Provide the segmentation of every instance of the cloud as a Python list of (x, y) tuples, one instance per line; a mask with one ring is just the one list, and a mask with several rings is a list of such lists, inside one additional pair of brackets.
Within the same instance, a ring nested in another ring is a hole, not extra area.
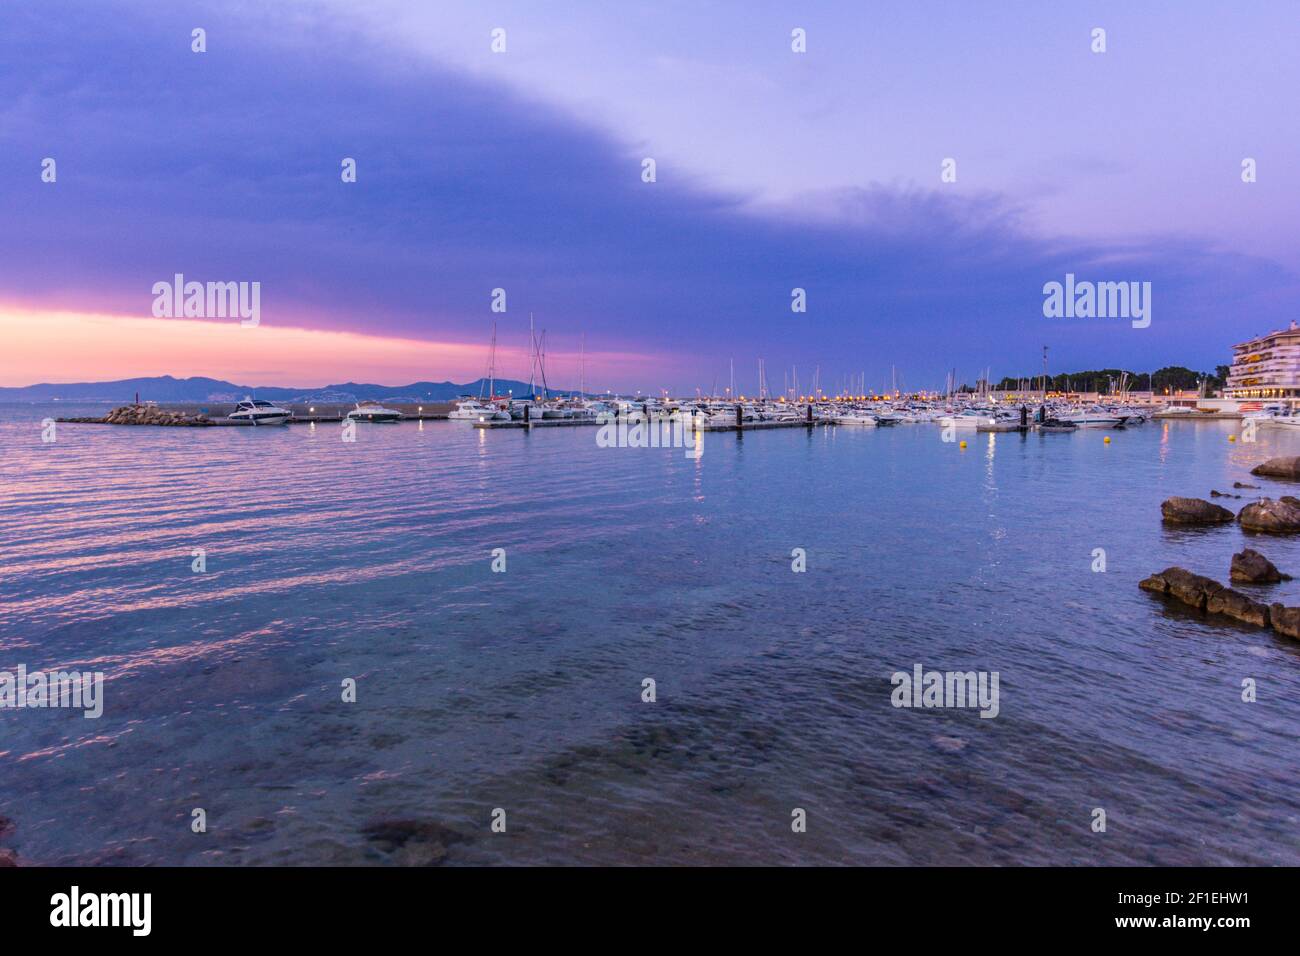
[[(1032, 369), (1041, 343), (1076, 356), (1075, 364), (1214, 364), (1226, 355), (1223, 314), (1251, 314), (1259, 326), (1282, 323), (1296, 279), (1269, 263), (1186, 237), (1157, 235), (1115, 246), (1035, 233), (1019, 207), (1004, 196), (871, 184), (774, 206), (703, 185), (676, 163), (660, 163), (656, 184), (640, 181), (642, 152), (561, 110), (491, 82), (358, 37), (312, 7), (208, 6), (143, 10), (132, 4), (20, 4), (0, 40), (0, 176), (9, 207), (0, 241), (0, 300), (28, 307), (148, 317), (153, 283), (179, 272), (199, 280), (261, 281), (263, 323), (483, 346), (495, 318), (504, 344), (524, 342), (529, 312), (570, 352), (584, 330), (589, 350), (645, 355), (644, 375), (620, 366), (614, 387), (704, 386), (728, 360), (823, 366), (823, 376), (906, 366), (911, 383), (938, 382), (952, 365), (1012, 374)], [(1086, 278), (1152, 281), (1155, 305), (1153, 327), (1140, 333), (1123, 324), (1052, 323), (1041, 316), (1042, 285), (1069, 271)], [(808, 289), (809, 313), (793, 314), (788, 306), (792, 287)], [(208, 53), (190, 52), (190, 28), (207, 28)], [(43, 156), (58, 160), (58, 183), (38, 181)], [(507, 289), (509, 313), (489, 312), (491, 289)], [(356, 158), (358, 183), (340, 182), (342, 158)]]

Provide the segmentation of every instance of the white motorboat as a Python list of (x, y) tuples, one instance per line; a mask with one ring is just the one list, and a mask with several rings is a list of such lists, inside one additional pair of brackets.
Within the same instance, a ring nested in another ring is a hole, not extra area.
[(1279, 403), (1264, 404), (1258, 411), (1243, 414), (1242, 419), (1243, 425), (1249, 422), (1254, 422), (1257, 427), (1276, 424), (1279, 420), (1293, 417), (1285, 404)]
[(851, 412), (837, 416), (834, 420), (837, 425), (851, 425), (871, 427), (876, 427), (878, 423), (876, 416), (860, 411), (851, 411)]
[(404, 416), (401, 412), (393, 409), (387, 408), (376, 402), (358, 402), (353, 410), (349, 411), (346, 416), (347, 420), (355, 422), (380, 423), (393, 423), (401, 421)]
[(1263, 406), (1260, 411), (1244, 415), (1242, 419), (1243, 425), (1253, 422), (1256, 427), (1268, 427), (1291, 428), (1300, 427), (1300, 417), (1293, 412), (1288, 405), (1281, 403), (1271, 403)]
[(996, 414), (987, 410), (973, 409), (968, 409), (958, 413), (944, 415), (935, 420), (941, 427), (968, 428), (975, 428), (993, 426), (999, 423)]
[(484, 403), (478, 400), (470, 399), (458, 402), (456, 407), (448, 415), (448, 420), (470, 421), (474, 422), (498, 420), (507, 420), (511, 418), (510, 413), (498, 407)]
[(253, 425), (279, 425), (287, 423), (292, 416), (291, 411), (264, 400), (255, 400), (250, 398), (238, 403), (234, 412), (227, 416), (228, 420), (242, 422), (247, 422)]
[(1055, 416), (1060, 421), (1074, 424), (1082, 428), (1112, 428), (1122, 426), (1126, 417), (1100, 408), (1091, 408), (1059, 413)]

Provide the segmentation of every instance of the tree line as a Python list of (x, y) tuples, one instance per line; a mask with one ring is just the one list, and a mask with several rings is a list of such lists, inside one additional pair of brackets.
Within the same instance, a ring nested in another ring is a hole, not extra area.
[[(1129, 391), (1162, 391), (1196, 390), (1204, 380), (1208, 391), (1224, 387), (1229, 369), (1228, 365), (1218, 365), (1213, 372), (1196, 371), (1182, 366), (1168, 366), (1152, 372), (1143, 372), (1114, 368), (1060, 373), (1048, 376), (1049, 391), (1106, 392), (1113, 386), (1117, 389), (1123, 376), (1127, 375)], [(1043, 375), (1005, 378), (994, 386), (997, 390), (1042, 389)]]

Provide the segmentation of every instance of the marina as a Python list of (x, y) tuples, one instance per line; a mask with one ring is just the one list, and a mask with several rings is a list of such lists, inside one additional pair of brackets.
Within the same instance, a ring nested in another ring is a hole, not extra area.
[[(1118, 429), (1137, 426), (1151, 420), (1221, 421), (1242, 420), (1243, 413), (1221, 410), (1205, 411), (1148, 403), (1073, 403), (1059, 399), (1034, 402), (950, 400), (936, 401), (924, 396), (898, 396), (889, 400), (838, 397), (815, 400), (732, 402), (723, 399), (569, 398), (557, 399), (465, 399), (449, 403), (401, 403), (308, 404), (287, 402), (281, 405), (249, 399), (231, 406), (191, 403), (148, 403), (117, 408), (105, 416), (60, 416), (59, 423), (271, 427), (281, 425), (339, 423), (377, 424), (404, 421), (448, 421), (485, 430), (594, 426), (609, 423), (679, 421), (688, 429), (709, 432), (736, 432), (820, 426), (871, 427), (930, 424), (958, 432), (994, 433), (1077, 427)], [(1261, 418), (1289, 417), (1279, 405), (1275, 412)]]

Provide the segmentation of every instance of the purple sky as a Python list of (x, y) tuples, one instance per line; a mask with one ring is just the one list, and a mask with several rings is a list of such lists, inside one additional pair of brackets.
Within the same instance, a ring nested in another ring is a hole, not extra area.
[[(1045, 343), (1056, 369), (1184, 364), (1205, 369), (1227, 361), (1230, 343), (1300, 317), (1300, 135), (1293, 98), (1300, 87), (1300, 12), (1293, 3), (945, 3), (691, 4), (17, 2), (6, 3), (0, 58), (0, 308), (149, 316), (151, 284), (181, 271), (193, 279), (261, 281), (264, 323), (446, 342), (485, 343), (494, 317), (503, 345), (522, 347), (531, 310), (556, 354), (577, 351), (644, 355), (644, 360), (588, 368), (589, 383), (623, 389), (708, 389), (734, 356), (742, 386), (752, 388), (759, 356), (776, 387), (794, 363), (805, 383), (819, 364), (824, 386), (860, 372), (880, 386), (897, 365), (909, 387), (938, 386), (954, 365), (964, 379), (1036, 372)], [(1069, 272), (1083, 279), (1151, 281), (1154, 319), (1146, 330), (1120, 320), (1044, 319), (1042, 285)], [(494, 316), (488, 308), (492, 288), (507, 289), (509, 312)], [(42, 157), (58, 158), (58, 184), (39, 181)], [(358, 183), (340, 183), (341, 157), (357, 158)], [(192, 27), (207, 29), (208, 53), (190, 52)], [(793, 287), (807, 288), (808, 313), (790, 312)], [(452, 360), (417, 377), (464, 377)], [(792, 28), (807, 29), (808, 53), (790, 52)], [(1107, 53), (1090, 52), (1092, 27), (1107, 29)], [(507, 29), (507, 53), (489, 51), (492, 28)], [(1258, 160), (1258, 183), (1241, 182), (1242, 158)], [(657, 159), (658, 182), (641, 183), (641, 159)], [(944, 157), (957, 159), (957, 183), (939, 182)], [(39, 367), (57, 366), (59, 341)], [(250, 355), (247, 375), (269, 367)]]

